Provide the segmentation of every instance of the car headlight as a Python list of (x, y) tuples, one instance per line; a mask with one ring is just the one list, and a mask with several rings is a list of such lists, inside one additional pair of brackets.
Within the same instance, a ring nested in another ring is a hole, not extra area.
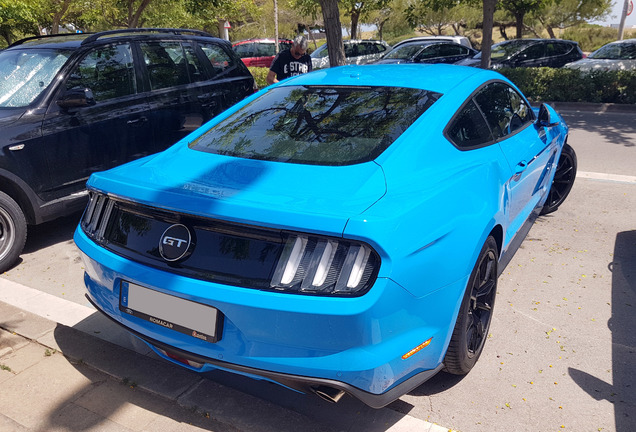
[(380, 262), (378, 254), (369, 246), (363, 243), (334, 238), (295, 234), (286, 234), (285, 244), (273, 275), (271, 282), (271, 287), (278, 290), (310, 293), (329, 294), (360, 294), (369, 288), (376, 276)]

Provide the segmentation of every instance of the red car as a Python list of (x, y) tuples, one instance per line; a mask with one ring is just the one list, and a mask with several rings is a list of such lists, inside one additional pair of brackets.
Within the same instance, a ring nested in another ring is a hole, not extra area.
[[(237, 42), (232, 45), (235, 52), (242, 60), (247, 67), (270, 67), (276, 55), (275, 44), (275, 39), (251, 39)], [(279, 52), (292, 47), (292, 40), (286, 39), (278, 39), (279, 47)]]

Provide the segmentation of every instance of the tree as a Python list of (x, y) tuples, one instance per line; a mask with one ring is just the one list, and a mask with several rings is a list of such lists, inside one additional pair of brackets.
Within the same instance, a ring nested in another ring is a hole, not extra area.
[(35, 16), (33, 7), (24, 1), (18, 0), (8, 1), (0, 0), (0, 36), (5, 40), (7, 45), (11, 44), (19, 37), (25, 35), (39, 35), (37, 21)]
[(328, 47), (327, 47), (331, 67), (343, 65), (345, 64), (344, 46), (342, 38), (342, 29), (340, 21), (340, 12), (338, 6), (338, 0), (319, 0), (325, 25), (325, 29)]
[(544, 5), (547, 0), (501, 0), (500, 5), (501, 3), (502, 8), (510, 13), (515, 17), (516, 27), (516, 38), (519, 39), (523, 37), (524, 23), (524, 17), (529, 13), (539, 11)]
[(481, 62), (480, 67), (484, 69), (488, 69), (490, 65), (490, 61), (492, 40), (492, 33), (494, 16), (497, 0), (483, 0), (483, 34), (481, 50)]
[(605, 17), (610, 13), (612, 0), (550, 0), (540, 12), (535, 14), (537, 19), (547, 31), (551, 38), (556, 38), (554, 30), (556, 28), (562, 29), (585, 23), (589, 21), (600, 20)]
[(358, 39), (357, 29), (361, 18), (367, 18), (371, 12), (383, 9), (389, 4), (391, 0), (367, 0), (363, 1), (355, 0), (339, 0), (342, 6), (345, 14), (351, 17), (351, 39)]

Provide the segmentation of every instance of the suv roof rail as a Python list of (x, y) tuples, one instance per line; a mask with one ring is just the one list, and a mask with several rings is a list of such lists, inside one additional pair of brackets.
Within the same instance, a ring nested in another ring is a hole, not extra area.
[(214, 37), (214, 36), (204, 31), (199, 30), (170, 28), (125, 28), (127, 29), (110, 30), (92, 34), (80, 43), (83, 45), (93, 42), (102, 37), (118, 34), (127, 33), (171, 33), (176, 35), (189, 34), (210, 37)]
[(17, 41), (8, 46), (8, 48), (14, 47), (15, 46), (20, 45), (28, 41), (38, 39), (43, 39), (55, 37), (76, 36), (86, 35), (89, 34), (93, 34), (91, 33), (58, 33), (60, 34), (41, 35), (33, 36), (24, 38)]

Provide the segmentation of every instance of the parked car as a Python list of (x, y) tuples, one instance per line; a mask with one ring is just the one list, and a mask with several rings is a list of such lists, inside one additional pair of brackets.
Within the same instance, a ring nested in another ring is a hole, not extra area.
[[(344, 48), (346, 64), (365, 64), (373, 62), (383, 56), (391, 48), (385, 41), (369, 40), (346, 40), (344, 43)], [(311, 53), (312, 63), (313, 70), (330, 67), (327, 44), (323, 44)]]
[[(564, 66), (566, 64), (583, 58), (583, 54), (577, 42), (567, 40), (553, 39), (515, 39), (493, 44), (491, 52), (491, 68), (496, 69), (506, 67), (552, 67), (556, 68)], [(479, 66), (481, 59), (481, 52), (471, 59), (465, 59), (457, 64), (469, 66)]]
[(350, 65), (311, 72), (268, 87), (227, 111), (164, 152), (91, 176), (88, 183), (91, 198), (74, 238), (85, 262), (85, 281), (90, 301), (101, 311), (147, 343), (160, 357), (199, 372), (221, 369), (270, 381), (336, 402), (345, 392), (376, 408), (384, 406), (419, 385), (441, 370), (465, 375), (479, 358), (487, 338), (497, 291), (497, 279), (521, 243), (538, 214), (555, 211), (565, 199), (576, 177), (576, 155), (567, 142), (568, 126), (548, 104), (535, 111), (512, 82), (496, 72), (452, 65)]
[(403, 40), (393, 45), (393, 48), (396, 48), (401, 45), (405, 43), (427, 41), (448, 41), (457, 43), (465, 46), (472, 49), (472, 45), (470, 41), (467, 37), (463, 36), (455, 35), (438, 35), (436, 36), (426, 36), (414, 37)]
[(0, 53), (0, 272), (7, 270), (16, 260), (24, 247), (28, 224), (37, 224), (81, 210), (86, 205), (87, 195), (85, 183), (90, 174), (165, 149), (225, 109), (254, 92), (254, 79), (227, 42), (200, 31), (180, 29), (131, 29), (88, 34), (69, 34), (28, 38), (14, 43)]
[[(232, 45), (233, 49), (245, 64), (247, 67), (270, 67), (276, 55), (276, 45), (274, 39), (251, 39), (237, 42)], [(278, 39), (279, 52), (291, 48), (293, 41), (288, 39)]]
[(566, 68), (575, 69), (583, 71), (628, 70), (636, 70), (636, 38), (608, 43), (585, 58), (565, 65)]
[(379, 64), (400, 63), (444, 63), (453, 64), (467, 58), (472, 58), (478, 51), (456, 43), (447, 41), (416, 41), (399, 45), (387, 53), (379, 60), (375, 62)]

